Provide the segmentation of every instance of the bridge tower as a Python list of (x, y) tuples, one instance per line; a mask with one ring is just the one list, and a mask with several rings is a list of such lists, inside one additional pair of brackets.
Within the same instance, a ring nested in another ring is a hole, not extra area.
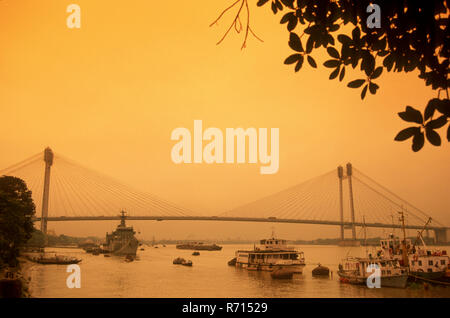
[(447, 229), (443, 228), (444, 229), (436, 229), (434, 230), (435, 238), (435, 243), (448, 243), (448, 236)]
[(351, 216), (352, 240), (356, 240), (356, 231), (355, 222), (354, 203), (353, 196), (352, 177), (352, 167), (351, 163), (347, 163), (346, 167), (347, 169), (347, 175), (349, 187), (350, 207), (351, 212)]
[(54, 155), (51, 149), (48, 146), (44, 151), (45, 173), (44, 177), (44, 181), (43, 198), (42, 203), (41, 226), (41, 230), (46, 236), (47, 232), (47, 223), (48, 213), (49, 195), (50, 181), (50, 177), (51, 167), (53, 163)]
[(343, 171), (343, 167), (341, 166), (339, 166), (337, 170), (338, 174), (339, 182), (339, 191), (340, 211), (340, 223), (341, 221), (340, 230), (340, 237), (341, 241), (344, 241), (344, 226), (343, 207), (343, 177), (344, 179)]

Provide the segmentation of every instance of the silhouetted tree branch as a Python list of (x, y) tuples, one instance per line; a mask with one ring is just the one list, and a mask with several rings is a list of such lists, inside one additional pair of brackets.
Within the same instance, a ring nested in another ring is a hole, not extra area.
[(218, 22), (224, 15), (228, 11), (238, 4), (240, 3), (239, 9), (233, 21), (227, 30), (222, 37), (216, 44), (219, 45), (226, 37), (230, 31), (233, 27), (238, 34), (243, 30), (243, 28), (240, 16), (245, 5), (246, 15), (246, 23), (244, 40), (241, 49), (245, 48), (247, 41), (249, 33), (253, 35), (257, 39), (262, 42), (264, 41), (258, 37), (251, 28), (250, 23), (250, 11), (248, 5), (248, 0), (237, 0), (230, 6), (224, 10), (222, 12), (219, 16), (214, 22), (210, 24), (210, 27), (218, 23)]
[[(288, 45), (294, 52), (284, 60), (284, 64), (293, 65), (296, 73), (303, 67), (305, 57), (311, 67), (317, 68), (317, 63), (311, 54), (317, 49), (325, 49), (331, 58), (323, 63), (325, 67), (332, 69), (329, 78), (343, 81), (347, 68), (360, 66), (363, 76), (348, 82), (347, 86), (351, 88), (361, 88), (361, 99), (365, 98), (368, 91), (375, 95), (379, 88), (375, 81), (384, 71), (405, 72), (419, 71), (419, 77), (434, 90), (438, 90), (438, 98), (430, 100), (423, 114), (409, 105), (399, 116), (404, 120), (421, 125), (403, 130), (394, 138), (399, 142), (413, 137), (412, 150), (417, 151), (423, 147), (425, 138), (433, 145), (437, 146), (441, 145), (441, 138), (435, 130), (443, 127), (448, 124), (450, 116), (450, 102), (448, 98), (450, 45), (449, 22), (449, 0), (406, 1), (394, 0), (271, 0), (257, 0), (257, 6), (263, 6), (270, 1), (272, 13), (285, 12), (279, 23), (285, 24), (289, 33)], [(380, 7), (380, 27), (369, 27), (368, 19), (371, 14), (367, 9), (375, 3)], [(239, 2), (241, 6), (232, 26), (236, 24), (244, 3), (248, 11), (247, 0), (238, 0), (221, 14), (220, 19), (224, 13)], [(349, 24), (354, 26), (351, 34), (339, 33), (340, 28)], [(448, 95), (443, 99), (439, 99), (439, 94), (443, 89)], [(447, 140), (450, 141), (450, 125), (447, 127)], [(230, 27), (218, 44), (227, 36)], [(308, 35), (308, 39), (302, 40), (304, 34)], [(438, 113), (438, 118), (433, 119), (433, 115)], [(242, 48), (245, 47), (246, 37)]]

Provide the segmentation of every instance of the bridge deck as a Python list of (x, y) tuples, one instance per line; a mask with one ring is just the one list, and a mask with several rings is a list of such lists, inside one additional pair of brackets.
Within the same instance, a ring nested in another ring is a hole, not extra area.
[[(249, 222), (262, 222), (285, 223), (311, 224), (322, 225), (352, 225), (352, 222), (346, 222), (319, 220), (284, 219), (277, 218), (273, 217), (265, 218), (232, 217), (208, 216), (128, 216), (127, 220), (151, 220), (160, 221), (167, 220), (216, 221), (226, 221)], [(94, 221), (115, 220), (119, 220), (120, 216), (78, 216), (76, 217), (48, 217), (46, 221)], [(378, 223), (368, 223), (354, 222), (355, 226), (363, 226), (377, 228), (401, 228), (402, 225)], [(423, 228), (423, 225), (406, 225), (405, 228), (410, 229), (415, 229), (419, 230)], [(448, 230), (450, 227), (444, 227), (430, 226), (426, 229), (435, 230)], [(33, 220), (40, 221), (41, 217), (37, 217)]]

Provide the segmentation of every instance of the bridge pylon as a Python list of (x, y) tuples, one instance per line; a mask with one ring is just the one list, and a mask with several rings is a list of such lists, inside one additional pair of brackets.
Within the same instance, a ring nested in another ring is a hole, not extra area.
[[(354, 205), (353, 190), (352, 177), (353, 171), (351, 163), (347, 163), (346, 168), (346, 173), (344, 176), (344, 170), (342, 166), (338, 166), (337, 170), (339, 186), (339, 201), (340, 205), (339, 209), (340, 217), (340, 237), (341, 241), (340, 245), (345, 246), (349, 246), (358, 245), (360, 241), (357, 241), (356, 234), (355, 214)], [(344, 178), (348, 180), (349, 194), (350, 207), (351, 217), (351, 224), (344, 225), (344, 218), (343, 195), (343, 182)], [(352, 229), (352, 240), (345, 240), (344, 230), (348, 228)]]
[(43, 198), (42, 202), (41, 221), (41, 230), (46, 237), (47, 234), (47, 223), (48, 213), (49, 197), (50, 183), (50, 179), (51, 167), (53, 164), (54, 155), (51, 149), (48, 146), (44, 151), (45, 172), (44, 177), (44, 181)]
[(337, 168), (339, 183), (339, 192), (340, 212), (340, 223), (341, 221), (340, 230), (340, 237), (341, 241), (344, 241), (344, 226), (343, 207), (343, 180), (344, 176), (343, 172), (343, 168), (344, 167), (340, 166)]
[(351, 220), (352, 226), (351, 224), (352, 232), (352, 240), (356, 240), (356, 234), (355, 219), (354, 202), (353, 195), (352, 176), (352, 164), (348, 162), (346, 166), (347, 170), (347, 174), (349, 189), (350, 206), (351, 214)]

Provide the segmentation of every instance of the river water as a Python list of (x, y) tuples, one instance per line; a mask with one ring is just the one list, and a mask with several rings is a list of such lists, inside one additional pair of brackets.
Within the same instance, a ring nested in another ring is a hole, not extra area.
[[(418, 285), (405, 289), (386, 288), (370, 289), (366, 287), (340, 283), (338, 279), (337, 270), (339, 261), (349, 253), (353, 256), (363, 256), (366, 252), (364, 247), (310, 246), (296, 246), (299, 250), (304, 251), (307, 264), (302, 274), (296, 276), (291, 280), (273, 280), (268, 272), (251, 272), (226, 265), (237, 249), (252, 249), (251, 243), (243, 245), (223, 245), (222, 251), (200, 251), (201, 256), (192, 256), (192, 251), (176, 249), (174, 245), (156, 248), (143, 245), (144, 251), (138, 250), (138, 258), (132, 262), (125, 262), (124, 257), (106, 257), (102, 255), (95, 256), (80, 249), (58, 248), (47, 248), (46, 251), (82, 258), (80, 265), (81, 273), (81, 288), (67, 288), (66, 281), (69, 274), (66, 265), (34, 265), (30, 270), (30, 290), (32, 297), (49, 297), (53, 298), (68, 297), (147, 297), (154, 298), (165, 297), (172, 298), (219, 297), (230, 298), (253, 297), (257, 298), (264, 297), (300, 298), (332, 297), (450, 297), (450, 287), (431, 287), (427, 290)], [(331, 278), (313, 278), (311, 272), (319, 262), (334, 271)], [(172, 264), (173, 259), (177, 257), (193, 260), (193, 268)]]

